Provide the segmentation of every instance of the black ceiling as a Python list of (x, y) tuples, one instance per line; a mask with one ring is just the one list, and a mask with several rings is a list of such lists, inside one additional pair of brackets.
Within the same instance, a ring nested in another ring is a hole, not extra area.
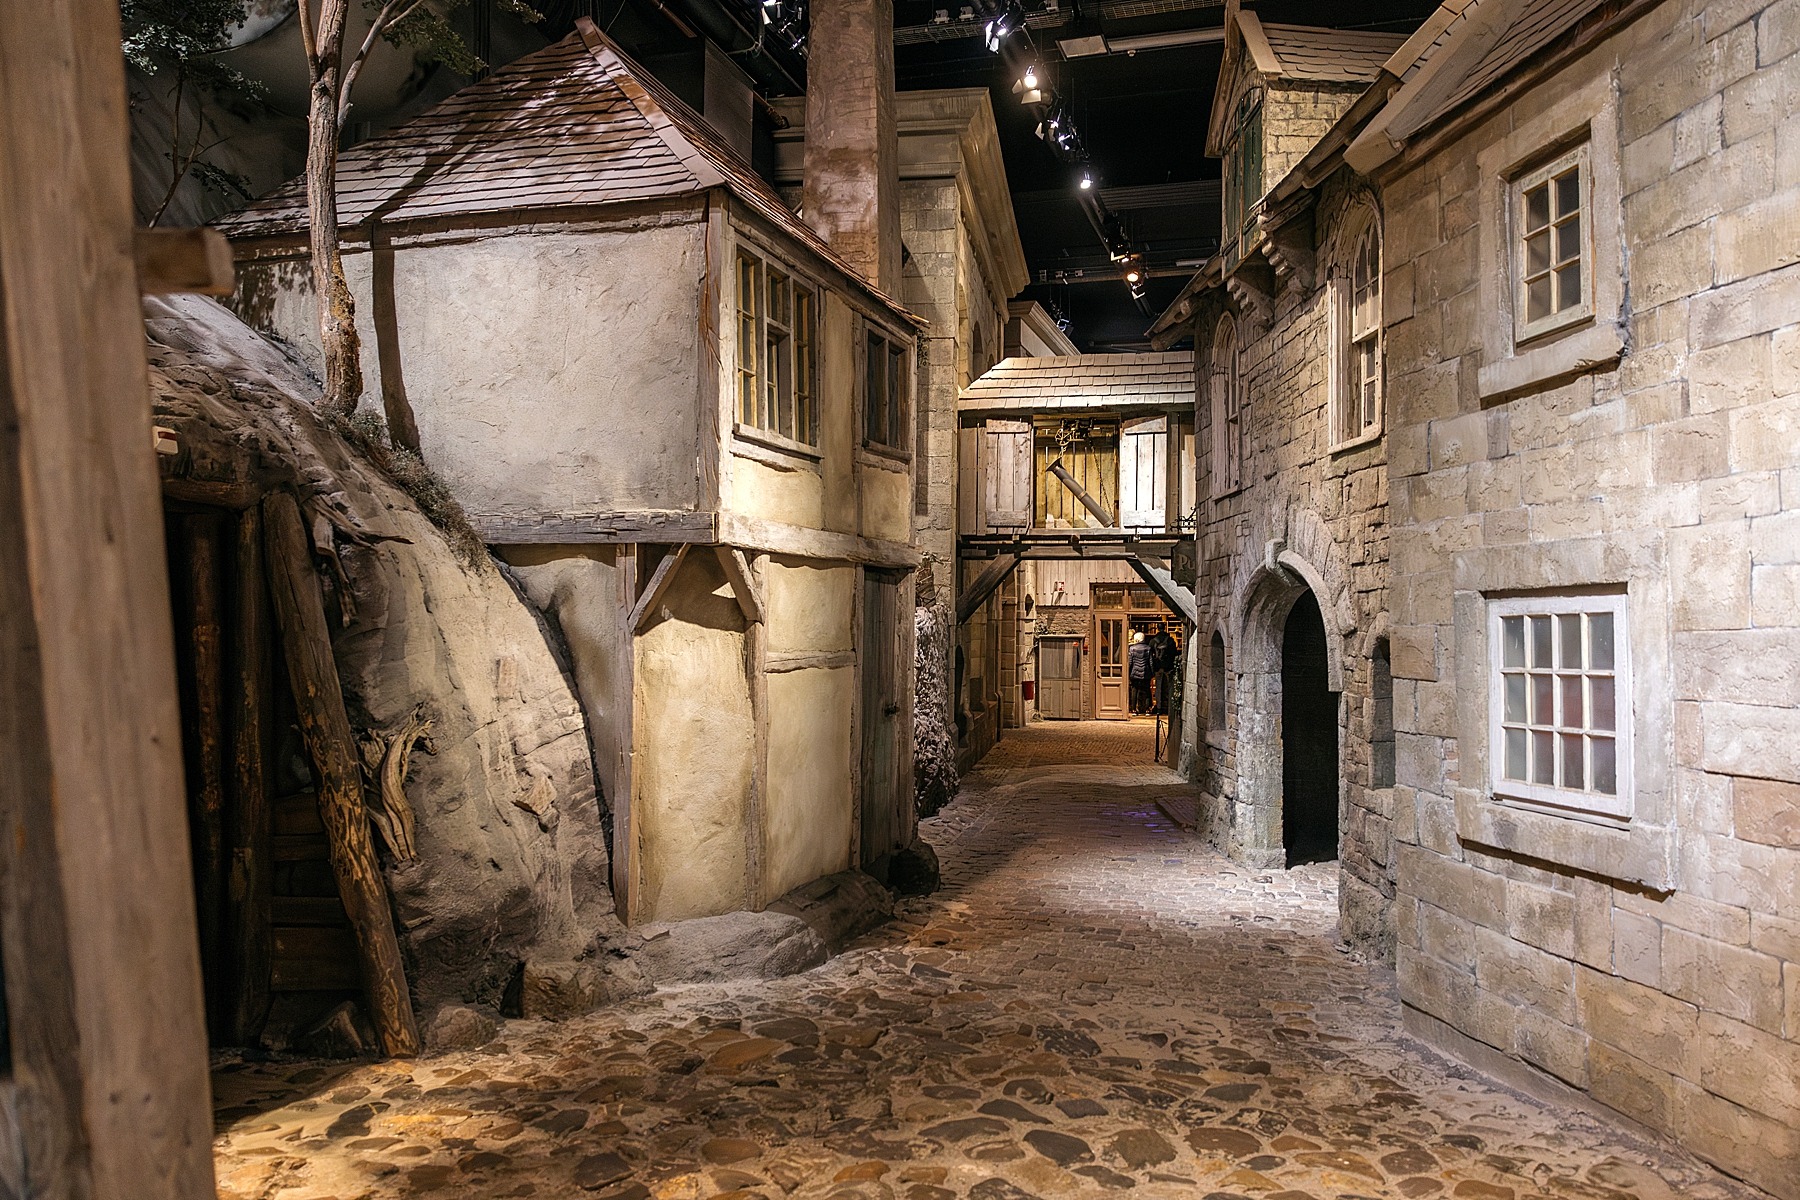
[[(897, 86), (902, 90), (984, 86), (990, 89), (1020, 230), (1034, 282), (1027, 295), (1054, 306), (1071, 320), (1071, 336), (1084, 351), (1145, 348), (1144, 330), (1216, 245), (1219, 217), (1218, 162), (1204, 156), (1205, 127), (1221, 58), (1219, 44), (1201, 44), (1063, 59), (1058, 41), (1097, 33), (1112, 40), (1145, 34), (1219, 28), (1225, 13), (1221, 0), (1025, 0), (1029, 34), (1041, 73), (1067, 98), (1107, 208), (1116, 213), (1151, 272), (1144, 302), (1134, 303), (1077, 199), (1078, 169), (1056, 158), (1034, 134), (1039, 117), (1012, 92), (1016, 73), (980, 37), (980, 26), (999, 0), (895, 0)], [(726, 44), (767, 92), (791, 92), (804, 77), (804, 59), (767, 43), (755, 46), (760, 0), (555, 0), (543, 5), (551, 31), (585, 11), (644, 58), (686, 40), (686, 25)], [(1401, 31), (1415, 27), (1435, 6), (1432, 0), (1264, 0), (1250, 5), (1265, 22)]]

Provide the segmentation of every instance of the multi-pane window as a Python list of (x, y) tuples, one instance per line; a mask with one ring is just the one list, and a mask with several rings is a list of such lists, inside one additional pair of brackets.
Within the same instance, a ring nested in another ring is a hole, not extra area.
[(1379, 232), (1372, 218), (1353, 241), (1350, 260), (1334, 270), (1332, 283), (1334, 334), (1334, 356), (1331, 375), (1332, 428), (1334, 445), (1370, 438), (1380, 432), (1383, 413), (1383, 360), (1381, 334), (1381, 273)]
[(1248, 232), (1251, 215), (1263, 195), (1263, 146), (1261, 92), (1250, 92), (1240, 99), (1236, 116), (1234, 139), (1227, 153), (1223, 211), (1224, 223), (1222, 244), (1228, 248), (1238, 248), (1241, 236)]
[(1592, 315), (1591, 256), (1587, 221), (1589, 158), (1585, 143), (1513, 182), (1515, 225), (1514, 249), (1515, 307), (1515, 337), (1522, 341)]
[(1490, 602), (1490, 775), (1495, 794), (1621, 816), (1630, 814), (1630, 700), (1625, 599), (1622, 595), (1494, 600)]
[(905, 450), (907, 375), (907, 350), (903, 343), (871, 328), (865, 338), (864, 405), (864, 437), (867, 444), (897, 450)]
[(1215, 332), (1209, 381), (1212, 445), (1211, 479), (1213, 496), (1222, 496), (1237, 490), (1241, 481), (1242, 430), (1242, 403), (1237, 344), (1234, 325), (1230, 318), (1224, 318)]
[(742, 250), (737, 256), (738, 362), (738, 420), (741, 425), (769, 432), (805, 445), (817, 445), (816, 360), (816, 293), (786, 272)]

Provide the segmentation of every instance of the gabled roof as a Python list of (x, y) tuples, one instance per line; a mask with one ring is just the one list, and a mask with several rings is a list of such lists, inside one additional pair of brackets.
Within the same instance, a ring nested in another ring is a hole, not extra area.
[(1377, 78), (1384, 64), (1407, 39), (1407, 35), (1291, 25), (1264, 24), (1262, 30), (1278, 68), (1274, 74), (1280, 77), (1310, 81), (1371, 82)]
[(1191, 407), (1194, 402), (1194, 361), (1191, 353), (1169, 352), (1148, 354), (1098, 354), (1036, 358), (1016, 357), (1005, 359), (962, 391), (957, 405), (959, 412), (1008, 412), (1022, 414), (1083, 409), (1105, 411)]
[(1391, 62), (1389, 66), (1404, 84), (1350, 147), (1345, 156), (1356, 169), (1367, 172), (1394, 154), (1401, 142), (1472, 100), (1512, 72), (1524, 66), (1605, 2), (1601, 0), (1446, 0), (1432, 20), (1439, 33), (1408, 63)]
[[(340, 226), (347, 230), (370, 223), (496, 215), (669, 199), (723, 188), (778, 228), (803, 243), (887, 306), (904, 315), (906, 309), (874, 287), (782, 202), (779, 196), (693, 111), (633, 62), (587, 18), (580, 18), (572, 35), (503, 67), (411, 120), (347, 151), (339, 159), (337, 189)], [(299, 177), (216, 225), (228, 237), (245, 239), (301, 233), (308, 227), (305, 178)]]

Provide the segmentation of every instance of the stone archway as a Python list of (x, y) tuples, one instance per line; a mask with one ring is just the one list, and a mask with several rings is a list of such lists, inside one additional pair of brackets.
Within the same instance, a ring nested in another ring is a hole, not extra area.
[[(1283, 812), (1291, 766), (1284, 736), (1284, 667), (1289, 618), (1303, 598), (1309, 599), (1307, 620), (1316, 621), (1323, 635), (1322, 689), (1329, 694), (1330, 755), (1337, 760), (1343, 731), (1344, 639), (1338, 595), (1316, 564), (1291, 550), (1272, 548), (1269, 558), (1247, 581), (1232, 623), (1237, 634), (1235, 758), (1236, 791), (1228, 850), (1232, 857), (1262, 870), (1289, 866), (1289, 847)], [(1341, 819), (1341, 769), (1333, 769), (1336, 807)], [(1306, 719), (1320, 720), (1319, 700), (1315, 697)]]

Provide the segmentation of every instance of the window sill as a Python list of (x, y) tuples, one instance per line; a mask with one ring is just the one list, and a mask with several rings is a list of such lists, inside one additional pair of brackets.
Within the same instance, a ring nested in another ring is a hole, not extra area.
[(909, 467), (913, 459), (912, 452), (865, 440), (858, 448), (858, 461), (864, 461), (865, 457), (882, 460), (879, 465), (896, 464), (902, 468)]
[(1572, 810), (1555, 810), (1495, 796), (1473, 789), (1459, 788), (1456, 795), (1457, 834), (1463, 842), (1493, 848), (1515, 856), (1547, 862), (1606, 879), (1637, 884), (1661, 893), (1675, 890), (1675, 838), (1673, 829), (1646, 826), (1620, 818)]
[(1623, 355), (1624, 341), (1616, 325), (1607, 323), (1565, 334), (1543, 344), (1522, 349), (1509, 356), (1482, 365), (1478, 373), (1478, 391), (1483, 402), (1499, 401), (1535, 387), (1570, 378), (1615, 364)]
[(1329, 447), (1328, 453), (1336, 455), (1367, 447), (1379, 443), (1382, 439), (1384, 430), (1378, 426), (1371, 430), (1349, 439), (1337, 443)]
[(819, 448), (807, 445), (773, 432), (739, 424), (734, 424), (732, 453), (782, 469), (817, 469), (823, 454)]

